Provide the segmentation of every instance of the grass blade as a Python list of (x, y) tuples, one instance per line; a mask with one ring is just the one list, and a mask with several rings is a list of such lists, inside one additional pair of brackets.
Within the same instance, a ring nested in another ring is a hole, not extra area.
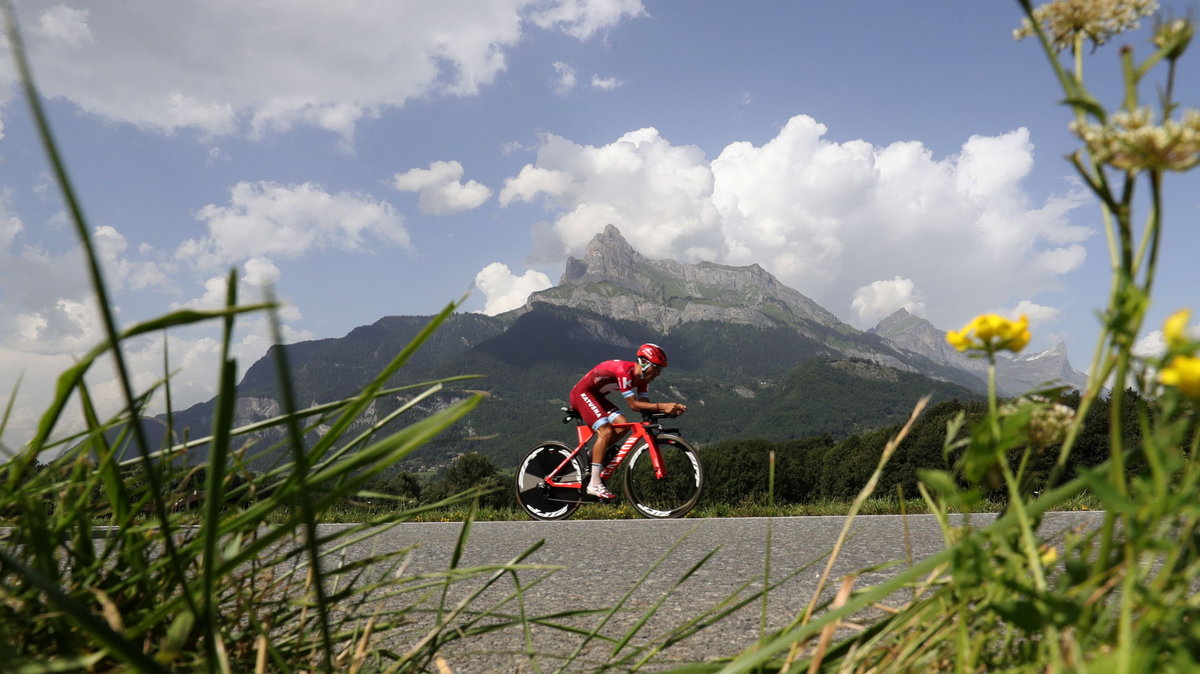
[(143, 672), (170, 673), (167, 669), (143, 653), (140, 646), (131, 642), (111, 629), (108, 625), (94, 616), (90, 610), (61, 591), (57, 583), (51, 581), (11, 556), (0, 546), (0, 561), (34, 585), (50, 599), (51, 603), (60, 609), (83, 629), (125, 662)]

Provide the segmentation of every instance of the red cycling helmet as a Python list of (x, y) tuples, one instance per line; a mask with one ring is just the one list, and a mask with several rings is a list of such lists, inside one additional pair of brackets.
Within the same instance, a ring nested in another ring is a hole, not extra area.
[(639, 359), (644, 359), (661, 368), (668, 367), (668, 359), (664, 350), (656, 344), (650, 343), (646, 343), (639, 347), (636, 354)]

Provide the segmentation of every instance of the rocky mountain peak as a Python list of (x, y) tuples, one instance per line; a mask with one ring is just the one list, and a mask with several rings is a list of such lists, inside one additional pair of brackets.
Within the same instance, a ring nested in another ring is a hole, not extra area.
[(885, 318), (877, 325), (869, 331), (907, 350), (932, 358), (935, 362), (960, 365), (959, 355), (945, 340), (945, 332), (935, 327), (928, 321), (901, 308)]
[[(937, 328), (926, 320), (901, 309), (881, 320), (871, 331), (899, 348), (927, 357), (937, 363), (974, 373), (981, 377), (986, 376), (986, 361), (957, 352), (945, 341), (945, 331)], [(1000, 389), (1005, 395), (1015, 395), (1040, 388), (1046, 384), (1066, 384), (1082, 388), (1087, 382), (1087, 376), (1073, 368), (1069, 363), (1066, 343), (1061, 342), (1042, 352), (1010, 357), (1005, 354), (997, 354), (997, 376)]]
[(928, 321), (912, 314), (904, 308), (900, 308), (880, 321), (881, 322), (869, 331), (886, 338), (907, 333), (919, 332), (926, 333), (937, 330)]
[(1060, 341), (1050, 348), (1039, 353), (1022, 356), (1019, 360), (1066, 360), (1068, 356), (1066, 344)]
[(581, 258), (568, 258), (559, 286), (531, 294), (527, 308), (538, 302), (583, 308), (605, 316), (646, 322), (665, 334), (681, 323), (697, 321), (718, 321), (767, 327), (783, 323), (809, 331), (815, 324), (840, 330), (848, 328), (832, 314), (808, 298), (781, 283), (759, 265), (736, 267), (707, 262), (688, 264), (670, 260), (654, 260), (643, 256), (623, 237), (618, 228), (610, 224), (592, 239)]
[(595, 236), (589, 244), (582, 258), (569, 257), (560, 281), (560, 285), (575, 284), (582, 282), (617, 281), (629, 281), (632, 271), (645, 260), (623, 237), (617, 227), (609, 223), (601, 233)]

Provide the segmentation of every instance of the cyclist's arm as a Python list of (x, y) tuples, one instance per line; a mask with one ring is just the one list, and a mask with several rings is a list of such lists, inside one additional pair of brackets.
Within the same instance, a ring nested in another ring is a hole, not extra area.
[(630, 407), (633, 412), (642, 414), (663, 413), (675, 416), (686, 412), (686, 406), (681, 403), (667, 402), (658, 403), (650, 401), (648, 393), (648, 382), (636, 382), (630, 377), (619, 381), (620, 393)]
[(679, 415), (686, 411), (686, 405), (674, 402), (654, 402), (642, 397), (633, 396), (626, 399), (630, 407), (634, 412), (647, 414), (650, 413), (664, 413), (672, 415)]

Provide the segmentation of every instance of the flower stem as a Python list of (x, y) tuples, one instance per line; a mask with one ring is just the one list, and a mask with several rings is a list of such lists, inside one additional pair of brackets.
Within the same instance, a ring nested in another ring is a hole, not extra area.
[(999, 442), (1000, 438), (1000, 433), (998, 409), (997, 396), (996, 371), (996, 366), (994, 353), (989, 350), (987, 354), (988, 358), (988, 394), (989, 416), (991, 424), (992, 438), (993, 442)]

